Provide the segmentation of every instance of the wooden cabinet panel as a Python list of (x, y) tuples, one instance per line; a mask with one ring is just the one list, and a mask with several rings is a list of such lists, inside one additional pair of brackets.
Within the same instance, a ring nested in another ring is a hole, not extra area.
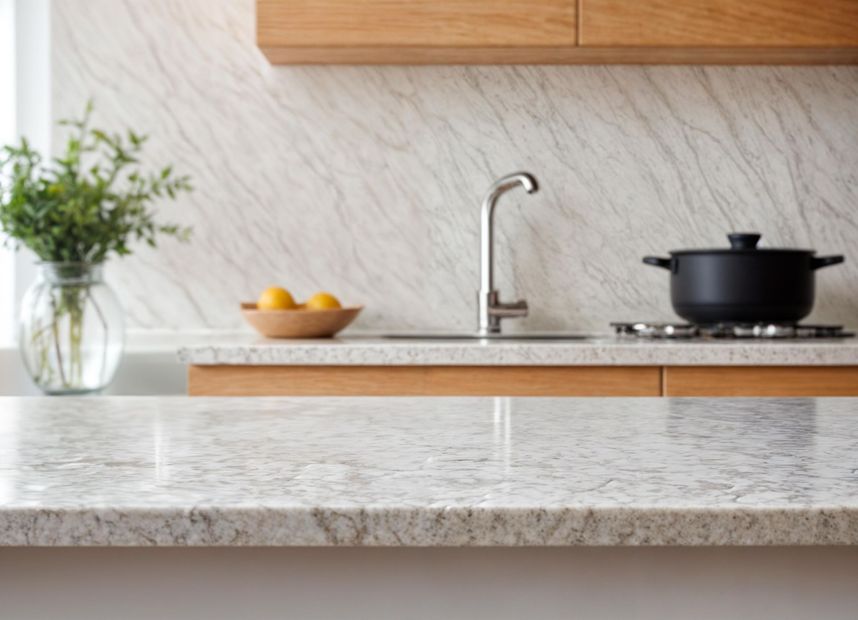
[(657, 367), (546, 367), (398, 366), (394, 367), (364, 366), (190, 366), (188, 388), (191, 396), (659, 396), (661, 392), (661, 369)]
[(799, 397), (858, 396), (858, 367), (851, 366), (829, 367), (731, 367), (665, 367), (664, 372), (664, 396), (700, 396), (723, 397), (736, 396)]
[(393, 47), (389, 46), (321, 47), (304, 46), (300, 47), (270, 47), (263, 50), (270, 61), (275, 64), (416, 65), (543, 65), (547, 64), (570, 65), (591, 65), (614, 64), (641, 65), (682, 64), (715, 65), (824, 65), (858, 64), (858, 47), (846, 48), (754, 48), (750, 47), (736, 48), (717, 47), (701, 48), (661, 47), (491, 47), (477, 48), (414, 46)]
[(720, 47), (845, 47), (858, 46), (858, 0), (580, 0), (580, 45), (591, 46)]
[[(261, 49), (273, 51), (294, 48), (367, 48), (381, 51), (386, 47), (423, 48), (551, 47), (576, 45), (576, 0), (257, 0), (257, 39)], [(397, 55), (396, 50), (387, 49), (386, 56), (392, 59)]]
[(858, 62), (858, 0), (582, 0), (257, 0), (257, 43), (273, 64), (791, 64), (849, 64)]

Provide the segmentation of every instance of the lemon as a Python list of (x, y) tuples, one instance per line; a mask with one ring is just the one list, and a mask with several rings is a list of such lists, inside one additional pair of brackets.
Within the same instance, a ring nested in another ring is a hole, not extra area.
[(293, 297), (288, 291), (280, 287), (269, 287), (261, 294), (257, 302), (257, 308), (260, 310), (285, 310), (295, 308), (295, 303)]
[(320, 292), (313, 295), (306, 303), (306, 308), (311, 310), (332, 309), (341, 308), (341, 305), (337, 298), (326, 292)]

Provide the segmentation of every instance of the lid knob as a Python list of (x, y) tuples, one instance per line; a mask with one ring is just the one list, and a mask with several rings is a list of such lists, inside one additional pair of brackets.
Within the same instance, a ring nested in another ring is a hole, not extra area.
[(732, 250), (748, 250), (755, 249), (761, 237), (761, 235), (757, 233), (729, 233), (728, 237)]

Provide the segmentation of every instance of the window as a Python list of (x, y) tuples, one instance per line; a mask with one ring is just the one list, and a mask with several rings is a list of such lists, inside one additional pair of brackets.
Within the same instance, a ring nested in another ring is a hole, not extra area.
[[(50, 153), (51, 116), (50, 111), (50, 0), (0, 0), (0, 144), (15, 142), (18, 135), (25, 135), (34, 148), (44, 153)], [(35, 271), (32, 255), (27, 251), (14, 254), (0, 245), (0, 347), (9, 346), (14, 340), (16, 306), (26, 288), (34, 279)]]
[[(16, 95), (15, 82), (15, 23), (14, 0), (0, 0), (0, 146), (15, 141), (16, 128), (15, 99)], [(13, 342), (14, 327), (15, 297), (14, 256), (8, 248), (0, 246), (0, 347), (7, 346)]]

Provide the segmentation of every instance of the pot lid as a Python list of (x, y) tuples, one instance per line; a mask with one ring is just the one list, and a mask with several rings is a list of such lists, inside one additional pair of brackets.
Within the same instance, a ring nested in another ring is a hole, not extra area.
[(672, 255), (703, 254), (734, 254), (738, 253), (745, 254), (770, 253), (791, 254), (815, 254), (815, 250), (784, 248), (758, 248), (757, 245), (761, 239), (762, 235), (758, 233), (741, 233), (735, 232), (727, 235), (730, 244), (730, 248), (692, 249), (686, 249), (669, 252)]

